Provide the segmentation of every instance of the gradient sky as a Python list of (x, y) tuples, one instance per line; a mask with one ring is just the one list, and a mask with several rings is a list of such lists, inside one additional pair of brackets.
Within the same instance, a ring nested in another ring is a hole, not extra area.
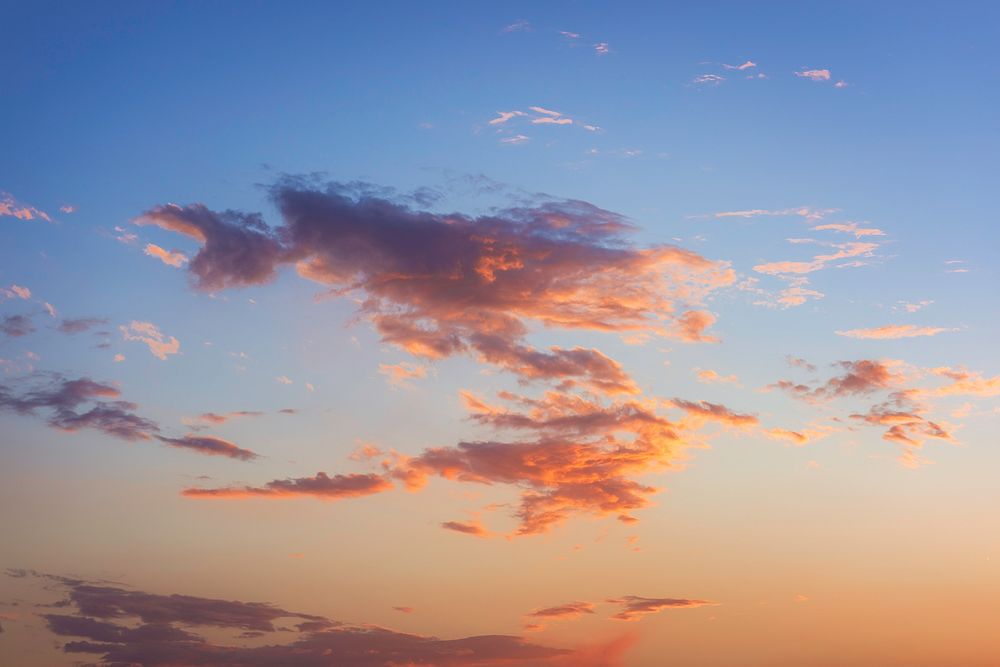
[(0, 664), (29, 667), (102, 664), (186, 667), (457, 665), (604, 666), (984, 666), (1000, 664), (1000, 397), (996, 259), (1000, 13), (995, 3), (274, 3), (30, 3), (3, 3), (0, 92), (0, 569)]

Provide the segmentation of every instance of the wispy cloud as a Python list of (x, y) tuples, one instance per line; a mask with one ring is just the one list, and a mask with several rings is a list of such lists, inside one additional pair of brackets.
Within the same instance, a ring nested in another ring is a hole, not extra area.
[(621, 598), (607, 600), (608, 603), (619, 605), (620, 609), (612, 618), (625, 621), (635, 620), (645, 615), (657, 613), (664, 610), (691, 608), (719, 604), (708, 600), (664, 598), (650, 598), (632, 595), (628, 595)]
[(862, 339), (870, 339), (893, 340), (905, 338), (935, 336), (941, 333), (958, 331), (958, 328), (929, 327), (905, 324), (903, 325), (888, 325), (872, 328), (855, 329), (835, 332), (841, 336)]

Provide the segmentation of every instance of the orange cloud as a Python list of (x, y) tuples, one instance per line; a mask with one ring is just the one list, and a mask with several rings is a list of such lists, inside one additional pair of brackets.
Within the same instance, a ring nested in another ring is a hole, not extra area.
[(393, 365), (385, 364), (379, 364), (379, 373), (386, 376), (388, 383), (394, 387), (401, 388), (410, 386), (408, 380), (425, 378), (427, 373), (427, 368), (421, 365), (405, 362)]
[(26, 221), (36, 219), (42, 219), (51, 223), (51, 217), (43, 211), (31, 206), (18, 204), (14, 198), (9, 194), (4, 192), (0, 192), (0, 217), (7, 216)]
[(735, 375), (722, 375), (715, 370), (707, 369), (700, 369), (696, 368), (694, 371), (699, 381), (703, 383), (721, 383), (739, 385), (739, 378)]
[(933, 336), (941, 333), (959, 331), (955, 328), (923, 327), (908, 324), (904, 325), (887, 325), (874, 328), (837, 331), (837, 335), (860, 339), (874, 339), (891, 340), (914, 337)]
[(125, 341), (136, 341), (144, 343), (148, 346), (152, 354), (159, 359), (166, 360), (168, 356), (179, 353), (180, 343), (174, 336), (165, 337), (154, 324), (148, 322), (132, 321), (129, 325), (123, 325), (119, 327)]
[(854, 222), (848, 223), (835, 223), (820, 225), (811, 228), (816, 231), (822, 231), (827, 230), (853, 234), (857, 238), (861, 238), (867, 236), (886, 236), (885, 232), (876, 228), (861, 228), (858, 223)]
[(199, 205), (157, 207), (136, 220), (188, 235), (203, 244), (188, 266), (198, 288), (212, 290), (271, 281), (280, 265), (293, 264), (300, 275), (329, 287), (332, 295), (358, 294), (366, 314), (385, 341), (418, 356), (440, 358), (468, 352), (525, 378), (581, 384), (610, 391), (631, 391), (633, 386), (617, 364), (595, 350), (551, 348), (544, 352), (525, 344), (529, 323), (564, 329), (586, 329), (623, 334), (675, 335), (690, 341), (713, 341), (702, 332), (715, 318), (709, 313), (691, 308), (712, 291), (732, 283), (735, 275), (729, 266), (675, 246), (631, 247), (621, 237), (631, 227), (623, 217), (581, 201), (551, 201), (477, 218), (421, 212), (362, 190), (355, 198), (347, 187), (335, 183), (322, 192), (288, 180), (271, 189), (286, 224), (274, 231), (257, 216), (233, 212), (217, 213)]
[(174, 252), (168, 251), (157, 245), (150, 243), (145, 246), (144, 254), (161, 260), (165, 264), (177, 268), (183, 267), (188, 261), (187, 256), (180, 252)]

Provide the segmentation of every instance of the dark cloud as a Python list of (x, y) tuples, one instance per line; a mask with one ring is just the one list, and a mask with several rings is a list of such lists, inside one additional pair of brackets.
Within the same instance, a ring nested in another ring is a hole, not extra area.
[[(448, 639), (402, 633), (371, 625), (347, 624), (317, 616), (289, 611), (270, 604), (211, 599), (185, 595), (161, 595), (40, 574), (68, 591), (61, 613), (42, 615), (50, 632), (59, 637), (72, 639), (61, 646), (65, 652), (97, 655), (101, 665), (108, 667), (178, 667), (288, 667), (395, 667), (401, 665), (429, 665), (452, 667), (519, 665), (536, 667), (580, 664), (576, 651), (540, 645), (517, 636), (490, 635)], [(278, 643), (278, 634), (273, 642), (257, 647), (234, 645), (240, 639), (265, 637), (279, 630), (276, 620), (300, 618), (290, 642)], [(212, 633), (214, 640), (195, 633), (202, 626), (232, 631), (233, 641), (220, 640), (218, 631)]]
[(620, 598), (607, 600), (608, 603), (619, 605), (620, 611), (611, 617), (615, 619), (629, 621), (645, 615), (659, 612), (666, 609), (673, 609), (688, 608), (718, 604), (707, 600), (663, 598), (649, 598), (631, 595)]
[(57, 378), (46, 387), (15, 396), (8, 387), (0, 384), (0, 410), (5, 409), (24, 415), (34, 415), (40, 412), (46, 413), (46, 421), (52, 427), (68, 431), (91, 428), (128, 441), (148, 440), (160, 430), (156, 423), (135, 414), (136, 404), (118, 399), (121, 395), (117, 388), (85, 378), (71, 380)]
[(227, 457), (246, 461), (255, 459), (259, 456), (250, 450), (240, 448), (231, 442), (215, 437), (189, 434), (179, 438), (173, 438), (157, 436), (158, 440), (170, 446), (185, 449), (206, 455)]
[(155, 208), (137, 220), (136, 224), (151, 224), (192, 237), (202, 244), (201, 249), (187, 267), (198, 289), (211, 291), (262, 283), (274, 278), (277, 266), (283, 261), (285, 253), (274, 232), (266, 225), (258, 214), (248, 214), (234, 211), (214, 212), (199, 204), (182, 207), (170, 204)]
[(116, 387), (87, 378), (67, 379), (54, 375), (45, 386), (17, 395), (7, 386), (0, 383), (0, 411), (7, 410), (22, 415), (33, 415), (43, 417), (50, 427), (72, 432), (84, 429), (93, 429), (127, 441), (146, 441), (155, 439), (170, 446), (209, 455), (224, 456), (241, 460), (256, 459), (256, 454), (223, 439), (208, 436), (186, 435), (182, 437), (167, 437), (160, 434), (160, 426), (155, 422), (136, 414), (138, 406), (134, 403), (120, 399), (121, 393)]
[(589, 602), (573, 602), (551, 607), (539, 609), (527, 614), (528, 617), (549, 619), (558, 618), (570, 618), (586, 614), (594, 614), (594, 604)]
[(585, 348), (536, 350), (525, 342), (531, 322), (557, 328), (676, 335), (689, 340), (711, 340), (702, 332), (715, 318), (702, 311), (687, 310), (674, 318), (678, 306), (697, 302), (705, 293), (733, 282), (731, 269), (676, 246), (631, 247), (622, 236), (632, 227), (623, 217), (579, 200), (547, 201), (478, 217), (417, 211), (385, 189), (335, 184), (320, 190), (302, 180), (286, 179), (271, 188), (271, 197), (282, 213), (283, 225), (272, 230), (257, 217), (232, 212), (216, 213), (200, 205), (155, 207), (135, 220), (191, 236), (203, 245), (188, 268), (198, 288), (209, 290), (258, 284), (272, 280), (279, 265), (292, 264), (301, 276), (328, 286), (332, 295), (361, 294), (362, 310), (385, 340), (421, 357), (437, 358), (468, 352), (528, 379), (578, 383), (609, 393), (634, 393), (638, 390), (617, 363), (597, 351)]
[[(76, 319), (63, 319), (57, 328), (61, 332), (67, 334), (75, 334), (85, 332), (96, 326), (107, 324), (109, 320), (96, 318), (78, 318)], [(99, 332), (103, 335), (107, 335), (107, 332)]]
[(29, 316), (19, 314), (17, 315), (8, 315), (0, 319), (0, 333), (10, 337), (21, 337), (32, 333), (36, 330)]
[(310, 496), (330, 500), (368, 495), (391, 489), (393, 485), (383, 477), (375, 474), (355, 474), (330, 476), (320, 471), (315, 477), (279, 480), (272, 481), (261, 487), (253, 487), (249, 486), (208, 489), (190, 488), (183, 491), (183, 495), (190, 497), (242, 498), (261, 497), (283, 498), (301, 496)]

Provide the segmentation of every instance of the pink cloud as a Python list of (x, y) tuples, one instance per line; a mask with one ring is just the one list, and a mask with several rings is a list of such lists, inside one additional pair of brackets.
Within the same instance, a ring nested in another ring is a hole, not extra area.
[(166, 360), (168, 356), (179, 353), (180, 343), (174, 336), (166, 337), (154, 324), (147, 322), (133, 321), (128, 325), (123, 325), (119, 327), (125, 341), (137, 341), (146, 344), (154, 356), (161, 360)]

